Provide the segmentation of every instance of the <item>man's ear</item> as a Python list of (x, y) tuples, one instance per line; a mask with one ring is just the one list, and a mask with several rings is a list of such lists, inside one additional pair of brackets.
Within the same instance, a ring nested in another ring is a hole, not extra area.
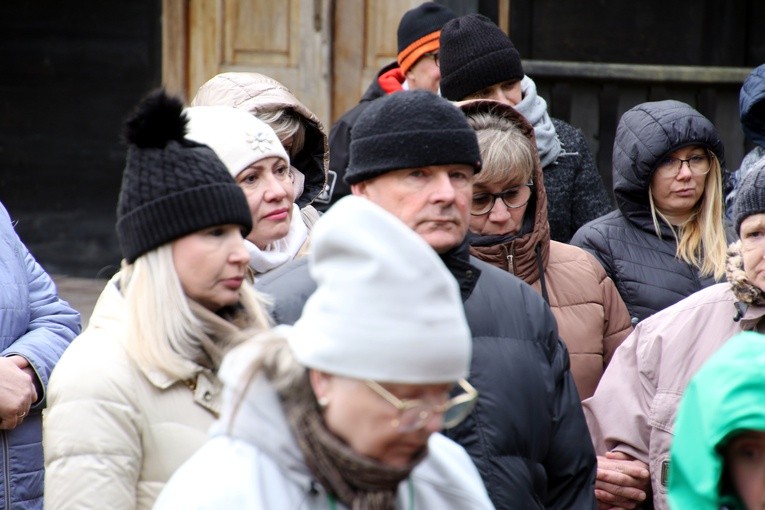
[(367, 197), (367, 181), (362, 181), (351, 185), (351, 191), (353, 195)]

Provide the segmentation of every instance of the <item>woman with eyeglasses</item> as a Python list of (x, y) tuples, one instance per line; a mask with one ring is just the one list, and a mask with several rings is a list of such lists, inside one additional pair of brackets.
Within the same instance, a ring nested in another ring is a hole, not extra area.
[(484, 166), (474, 179), (469, 239), (473, 255), (517, 276), (540, 292), (548, 303), (556, 319), (560, 336), (567, 346), (571, 361), (571, 369), (581, 400), (592, 395), (614, 351), (632, 330), (629, 314), (613, 283), (598, 262), (583, 249), (551, 240), (547, 215), (547, 202), (542, 169), (534, 139), (533, 126), (517, 111), (510, 106), (495, 101), (480, 100), (461, 103), (461, 108), (476, 131)]
[(618, 209), (581, 227), (570, 242), (593, 253), (616, 284), (635, 324), (697, 291), (722, 280), (725, 272), (726, 249), (728, 242), (724, 225), (722, 194), (722, 170), (724, 166), (724, 148), (716, 129), (710, 121), (687, 104), (672, 100), (638, 104), (621, 117), (617, 130), (613, 153), (613, 187)]
[(362, 197), (348, 196), (337, 202), (317, 224), (309, 264), (318, 285), (294, 326), (281, 326), (253, 338), (226, 357), (222, 373), (227, 387), (222, 417), (212, 430), (212, 439), (174, 475), (157, 501), (156, 509), (404, 509), (493, 509), (477, 471), (464, 449), (436, 431), (458, 424), (471, 412), (478, 394), (465, 380), (471, 358), (471, 341), (458, 286), (433, 249), (394, 216)]

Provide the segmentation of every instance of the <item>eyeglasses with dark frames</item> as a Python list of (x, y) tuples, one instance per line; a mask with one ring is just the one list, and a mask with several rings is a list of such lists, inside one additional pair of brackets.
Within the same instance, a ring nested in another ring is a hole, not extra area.
[(711, 170), (711, 154), (707, 152), (704, 154), (695, 154), (686, 159), (683, 159), (669, 156), (660, 160), (656, 168), (656, 173), (662, 177), (673, 178), (677, 176), (680, 172), (683, 164), (687, 164), (692, 174), (696, 176), (706, 175)]
[(365, 384), (372, 390), (398, 410), (398, 416), (390, 422), (393, 427), (404, 433), (418, 430), (425, 426), (432, 417), (437, 414), (443, 415), (442, 427), (446, 429), (456, 426), (466, 418), (475, 406), (478, 396), (478, 391), (463, 378), (457, 384), (464, 392), (437, 406), (421, 399), (405, 400), (400, 399), (375, 381), (366, 380)]
[(533, 187), (533, 183), (531, 182), (522, 185), (513, 187), (496, 194), (485, 192), (477, 193), (473, 195), (471, 209), (471, 215), (476, 216), (481, 216), (489, 213), (493, 208), (497, 198), (501, 199), (504, 205), (509, 208), (514, 209), (524, 206), (528, 203), (531, 197)]

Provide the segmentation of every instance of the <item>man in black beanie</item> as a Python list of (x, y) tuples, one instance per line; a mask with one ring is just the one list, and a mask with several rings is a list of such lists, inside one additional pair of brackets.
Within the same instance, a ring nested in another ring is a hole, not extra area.
[[(535, 290), (510, 274), (470, 256), (466, 240), (474, 175), (482, 168), (477, 138), (461, 111), (446, 100), (429, 91), (406, 91), (375, 100), (359, 117), (350, 147), (350, 163), (345, 178), (354, 195), (363, 196), (392, 213), (430, 244), (459, 283), (473, 342), (470, 383), (479, 391), (479, 401), (470, 418), (444, 433), (466, 449), (478, 468), (494, 506), (505, 509), (595, 509), (594, 485), (596, 462), (579, 399), (570, 371), (568, 353), (558, 336), (555, 321), (546, 302)], [(257, 288), (273, 298), (272, 316), (277, 324), (292, 324), (300, 316), (305, 301), (317, 288), (309, 273), (306, 259), (299, 259), (258, 280)]]
[(540, 158), (543, 168), (544, 184), (547, 194), (550, 232), (552, 240), (567, 243), (582, 225), (611, 211), (613, 207), (582, 132), (563, 121), (549, 116), (545, 100), (538, 96), (534, 82), (524, 74), (520, 55), (507, 35), (491, 20), (479, 14), (471, 14), (448, 21), (441, 31), (439, 56), (441, 75), (441, 95), (453, 101), (472, 99), (492, 99), (514, 107), (533, 125)]
[(348, 164), (351, 130), (359, 116), (373, 100), (398, 91), (423, 89), (437, 92), (439, 88), (440, 72), (436, 61), (439, 50), (439, 39), (441, 27), (456, 16), (450, 9), (434, 2), (426, 2), (408, 11), (402, 16), (397, 30), (398, 44), (398, 60), (383, 67), (363, 95), (359, 103), (340, 117), (332, 127), (329, 138), (330, 154), (328, 190), (330, 205), (342, 197), (350, 193), (350, 188), (343, 180)]

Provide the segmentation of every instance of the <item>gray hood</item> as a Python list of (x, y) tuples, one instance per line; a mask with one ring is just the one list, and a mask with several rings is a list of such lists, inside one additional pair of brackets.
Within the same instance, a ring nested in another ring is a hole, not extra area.
[(617, 206), (628, 220), (642, 228), (653, 231), (653, 223), (651, 218), (648, 193), (651, 177), (659, 161), (668, 154), (680, 148), (690, 145), (702, 145), (711, 150), (717, 157), (724, 171), (725, 161), (723, 144), (714, 125), (704, 116), (687, 104), (673, 100), (641, 103), (624, 113), (617, 128), (613, 153), (613, 186)]

